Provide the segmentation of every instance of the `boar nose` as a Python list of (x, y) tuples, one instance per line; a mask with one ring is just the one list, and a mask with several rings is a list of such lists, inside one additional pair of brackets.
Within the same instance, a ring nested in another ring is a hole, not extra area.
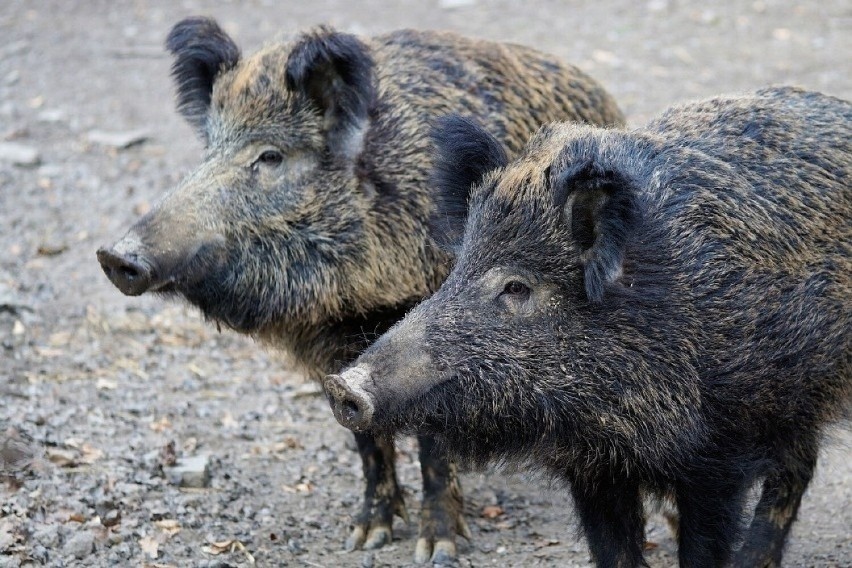
[(152, 281), (152, 270), (150, 264), (134, 253), (124, 253), (102, 247), (97, 252), (97, 258), (109, 280), (124, 294), (130, 296), (140, 295), (150, 289)]
[(328, 375), (324, 382), (324, 388), (336, 419), (344, 426), (354, 431), (363, 431), (370, 427), (374, 411), (373, 397), (361, 387), (365, 379), (370, 380), (369, 372), (357, 367), (345, 371), (340, 375)]

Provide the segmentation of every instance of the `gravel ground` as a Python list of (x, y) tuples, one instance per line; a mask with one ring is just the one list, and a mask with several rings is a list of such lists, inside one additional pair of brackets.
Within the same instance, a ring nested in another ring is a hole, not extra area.
[[(251, 341), (208, 325), (191, 309), (150, 298), (127, 299), (103, 278), (93, 251), (112, 240), (198, 160), (200, 145), (174, 111), (163, 38), (172, 24), (190, 14), (213, 14), (248, 52), (275, 35), (288, 36), (321, 21), (365, 35), (402, 27), (450, 29), (477, 36), (528, 44), (557, 54), (589, 71), (613, 92), (635, 125), (675, 102), (775, 83), (792, 83), (852, 99), (852, 4), (845, 0), (815, 2), (710, 0), (694, 3), (661, 0), (580, 2), (451, 0), (419, 2), (358, 2), (48, 1), (4, 0), (0, 12), (0, 476), (0, 567), (34, 566), (401, 566), (411, 563), (417, 526), (397, 523), (394, 543), (376, 552), (340, 552), (361, 492), (360, 462), (347, 433), (337, 426), (320, 392)], [(588, 549), (576, 537), (569, 499), (562, 489), (527, 474), (490, 471), (463, 476), (473, 540), (460, 545), (461, 566), (588, 566)], [(790, 540), (787, 566), (852, 566), (852, 438), (847, 425), (832, 434)], [(419, 469), (413, 443), (403, 441), (398, 466), (413, 520), (418, 514)], [(664, 523), (654, 516), (649, 534), (651, 566), (673, 566), (676, 548)], [(205, 488), (180, 487), (181, 483), (209, 485)]]

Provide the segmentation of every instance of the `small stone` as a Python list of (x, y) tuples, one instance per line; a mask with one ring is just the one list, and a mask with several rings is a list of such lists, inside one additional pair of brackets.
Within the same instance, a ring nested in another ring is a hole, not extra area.
[(362, 568), (373, 568), (375, 564), (375, 554), (372, 552), (366, 552), (361, 559), (360, 566)]
[(445, 9), (453, 9), (473, 6), (476, 4), (476, 0), (439, 0), (439, 7)]
[(93, 130), (88, 133), (88, 140), (94, 143), (118, 149), (125, 149), (129, 147), (143, 142), (148, 139), (149, 135), (145, 130), (136, 130), (120, 132), (110, 132), (99, 130)]
[(19, 568), (21, 565), (21, 560), (19, 556), (15, 555), (8, 555), (4, 554), (0, 556), (0, 568)]
[(41, 160), (38, 150), (29, 146), (12, 142), (0, 142), (0, 161), (10, 162), (15, 165), (29, 167), (38, 165)]
[(65, 111), (61, 109), (45, 109), (38, 113), (37, 118), (40, 122), (49, 123), (57, 123), (65, 121), (67, 119), (67, 115)]
[(204, 455), (200, 455), (178, 459), (175, 465), (164, 469), (170, 481), (175, 484), (181, 487), (200, 488), (204, 488), (208, 487), (210, 482), (209, 463), (208, 456)]
[(71, 555), (80, 560), (83, 560), (93, 552), (95, 539), (93, 533), (84, 530), (76, 533), (74, 536), (65, 543), (64, 550), (66, 554)]

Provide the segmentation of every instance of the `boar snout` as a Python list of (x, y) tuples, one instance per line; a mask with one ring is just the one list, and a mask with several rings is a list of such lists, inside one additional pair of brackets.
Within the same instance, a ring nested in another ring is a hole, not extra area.
[(97, 258), (109, 280), (124, 294), (130, 296), (137, 296), (143, 294), (152, 287), (154, 271), (151, 262), (141, 255), (121, 245), (128, 239), (124, 239), (111, 248), (101, 247), (97, 252)]
[(375, 407), (373, 396), (363, 388), (364, 383), (372, 380), (369, 370), (359, 367), (355, 367), (345, 371), (339, 375), (327, 375), (323, 385), (334, 414), (340, 424), (354, 431), (362, 431), (368, 429), (371, 425)]

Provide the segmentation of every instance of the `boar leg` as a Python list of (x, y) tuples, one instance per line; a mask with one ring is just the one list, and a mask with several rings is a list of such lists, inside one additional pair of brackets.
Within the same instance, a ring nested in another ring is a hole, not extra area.
[(397, 481), (395, 469), (395, 451), (392, 439), (380, 439), (368, 434), (356, 433), (355, 438), (362, 461), (366, 487), (362, 509), (355, 521), (352, 532), (346, 543), (346, 549), (351, 551), (359, 548), (374, 549), (390, 543), (392, 539), (392, 525), (394, 513), (400, 516), (407, 522), (408, 518), (401, 490)]
[(692, 568), (706, 568), (727, 566), (731, 558), (733, 546), (741, 533), (741, 521), (747, 484), (736, 476), (736, 472), (728, 471), (703, 472), (694, 473), (695, 478), (705, 480), (712, 477), (712, 481), (705, 484), (681, 484), (676, 489), (676, 498), (679, 514), (678, 551), (680, 566)]
[(643, 552), (645, 523), (642, 501), (638, 485), (631, 482), (617, 482), (604, 476), (592, 480), (584, 477), (571, 483), (571, 490), (583, 530), (596, 566), (626, 568), (644, 566)]
[(419, 453), (423, 483), (423, 494), (419, 535), (415, 553), (415, 561), (419, 563), (433, 562), (444, 563), (455, 558), (456, 554), (455, 535), (459, 534), (470, 540), (471, 535), (463, 516), (463, 498), (455, 464), (449, 461), (446, 455), (431, 436), (422, 435), (417, 438), (421, 449)]
[(762, 495), (758, 504), (743, 547), (736, 555), (734, 566), (767, 568), (780, 566), (785, 542), (790, 529), (795, 519), (803, 495), (812, 477), (817, 459), (817, 444), (798, 447), (798, 454), (785, 456), (785, 465), (778, 471), (773, 472), (764, 480)]

